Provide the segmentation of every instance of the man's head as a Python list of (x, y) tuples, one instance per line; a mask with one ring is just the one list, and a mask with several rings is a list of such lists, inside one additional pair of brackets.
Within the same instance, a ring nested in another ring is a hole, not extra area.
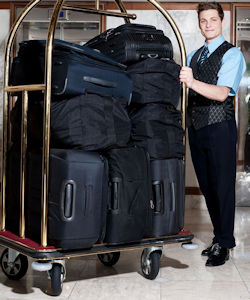
[(221, 20), (222, 21), (224, 17), (224, 12), (220, 4), (221, 3), (215, 2), (202, 2), (198, 4), (197, 9), (198, 17), (200, 20), (200, 13), (205, 10), (213, 9), (217, 10), (219, 16)]
[(215, 2), (201, 2), (203, 3), (199, 3), (197, 10), (199, 22), (199, 27), (201, 31), (201, 33), (205, 38), (207, 43), (208, 43), (218, 38), (222, 33), (222, 28), (225, 22), (224, 17), (224, 13), (222, 8), (220, 4)]

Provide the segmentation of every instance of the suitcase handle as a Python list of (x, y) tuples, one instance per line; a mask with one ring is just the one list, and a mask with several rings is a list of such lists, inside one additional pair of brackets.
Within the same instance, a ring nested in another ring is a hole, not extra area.
[(152, 183), (153, 193), (154, 211), (156, 213), (163, 213), (164, 207), (163, 208), (164, 200), (164, 192), (163, 183), (160, 181), (153, 181)]
[(75, 204), (74, 206), (75, 200), (75, 182), (72, 180), (67, 180), (62, 183), (61, 194), (61, 217), (63, 221), (70, 221), (74, 218), (75, 210)]
[(111, 205), (110, 209), (114, 211), (120, 210), (119, 209), (119, 203), (120, 195), (121, 189), (120, 191), (121, 183), (122, 179), (117, 177), (115, 177), (111, 179)]
[(84, 76), (83, 79), (85, 81), (89, 83), (91, 83), (105, 87), (111, 88), (115, 88), (117, 87), (117, 83), (105, 80), (98, 78), (88, 76)]
[(170, 182), (171, 195), (172, 201), (170, 211), (175, 211), (176, 207), (176, 203), (175, 188), (175, 184), (174, 182)]

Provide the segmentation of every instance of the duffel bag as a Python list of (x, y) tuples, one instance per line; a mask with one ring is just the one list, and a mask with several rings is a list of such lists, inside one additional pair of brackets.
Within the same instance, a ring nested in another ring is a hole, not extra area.
[(69, 148), (96, 151), (116, 147), (123, 147), (127, 145), (129, 141), (131, 132), (131, 123), (128, 115), (123, 105), (121, 100), (114, 97), (87, 93), (70, 99), (58, 101), (51, 104), (51, 143), (58, 148)]
[(178, 105), (181, 93), (181, 87), (179, 79), (180, 65), (176, 64), (173, 60), (167, 59), (157, 59), (149, 58), (147, 59), (133, 64), (128, 67), (128, 72), (130, 76), (133, 81), (133, 91), (132, 96), (131, 103), (143, 104), (150, 103), (168, 103), (173, 104), (176, 108)]

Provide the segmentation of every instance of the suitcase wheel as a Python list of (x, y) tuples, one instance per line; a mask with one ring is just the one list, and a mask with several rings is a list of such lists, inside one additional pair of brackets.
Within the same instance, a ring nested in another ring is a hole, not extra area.
[(53, 263), (52, 269), (49, 272), (49, 273), (51, 280), (51, 295), (54, 296), (58, 296), (61, 294), (63, 286), (63, 281), (65, 277), (65, 268), (62, 264), (58, 263)]
[(28, 268), (28, 261), (27, 257), (23, 255), (18, 253), (17, 251), (10, 249), (5, 249), (2, 254), (0, 259), (1, 267), (3, 272), (9, 279), (14, 280), (18, 280), (22, 278), (26, 273)]
[(106, 266), (111, 266), (115, 265), (118, 261), (120, 257), (120, 252), (109, 252), (111, 253), (98, 254), (98, 257), (101, 263)]
[(146, 279), (152, 280), (156, 278), (159, 272), (160, 265), (161, 251), (152, 251), (151, 253), (150, 249), (144, 249), (141, 256), (141, 268), (143, 275)]

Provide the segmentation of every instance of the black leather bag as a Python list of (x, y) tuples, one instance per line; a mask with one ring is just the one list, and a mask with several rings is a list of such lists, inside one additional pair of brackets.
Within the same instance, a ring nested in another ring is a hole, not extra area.
[(168, 59), (155, 59), (149, 58), (142, 61), (133, 64), (128, 67), (128, 72), (130, 76), (133, 81), (133, 91), (132, 96), (131, 103), (141, 104), (154, 103), (167, 103), (172, 104), (176, 107), (178, 105), (181, 93), (181, 87), (179, 79), (180, 66), (172, 60)]

